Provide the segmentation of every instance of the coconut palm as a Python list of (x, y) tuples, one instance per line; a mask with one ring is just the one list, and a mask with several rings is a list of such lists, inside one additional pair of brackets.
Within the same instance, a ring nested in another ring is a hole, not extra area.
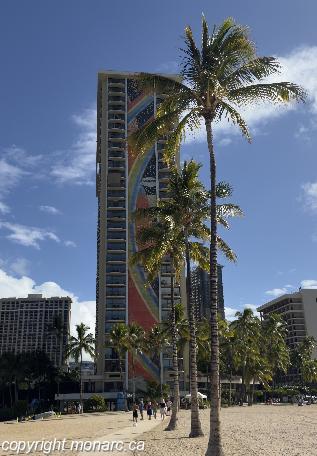
[(144, 346), (145, 348), (145, 352), (158, 360), (159, 366), (159, 374), (160, 382), (159, 380), (160, 388), (160, 396), (162, 397), (163, 393), (162, 384), (162, 371), (161, 354), (163, 350), (169, 346), (169, 341), (163, 327), (159, 325), (154, 325), (150, 330), (146, 332), (145, 337), (145, 342)]
[(206, 454), (216, 456), (223, 454), (220, 427), (219, 365), (219, 345), (217, 319), (217, 232), (216, 209), (216, 164), (213, 140), (213, 124), (225, 118), (239, 128), (243, 136), (250, 142), (251, 138), (246, 122), (239, 112), (239, 108), (255, 104), (262, 101), (283, 104), (293, 101), (303, 101), (306, 93), (297, 85), (287, 82), (268, 83), (264, 79), (279, 72), (280, 65), (275, 57), (257, 57), (255, 47), (249, 36), (247, 28), (235, 23), (232, 18), (228, 18), (210, 34), (207, 23), (203, 16), (202, 27), (201, 49), (196, 45), (192, 30), (189, 26), (185, 28), (185, 43), (181, 65), (181, 81), (159, 75), (147, 74), (140, 74), (141, 83), (144, 89), (152, 90), (164, 94), (165, 98), (159, 107), (156, 117), (152, 119), (130, 138), (130, 142), (136, 151), (142, 152), (148, 149), (158, 138), (168, 134), (165, 152), (167, 156), (175, 151), (184, 137), (185, 130), (194, 131), (204, 122), (210, 165), (210, 195), (211, 199), (210, 212), (211, 229), (210, 248), (210, 278), (211, 288), (210, 292), (211, 306), (210, 322), (211, 342), (211, 388), (210, 437)]
[(133, 404), (135, 401), (135, 360), (138, 354), (142, 354), (144, 350), (144, 342), (145, 332), (143, 328), (138, 324), (134, 322), (128, 325), (127, 344), (127, 349), (129, 353), (130, 351), (132, 362), (132, 388)]
[(317, 361), (314, 359), (312, 359), (313, 353), (316, 348), (317, 344), (315, 339), (311, 336), (307, 336), (302, 340), (294, 350), (292, 354), (292, 363), (297, 369), (300, 374), (301, 380), (303, 385), (306, 383), (317, 382)]
[(262, 334), (264, 354), (269, 363), (273, 378), (277, 373), (286, 373), (290, 363), (290, 354), (286, 343), (287, 327), (286, 323), (279, 314), (271, 314), (262, 322)]
[[(210, 229), (205, 223), (210, 214), (209, 195), (198, 177), (200, 165), (191, 160), (185, 163), (180, 171), (173, 167), (170, 173), (169, 190), (170, 198), (159, 202), (156, 207), (138, 209), (135, 215), (146, 220), (152, 220), (152, 225), (143, 227), (138, 235), (143, 244), (151, 243), (135, 254), (134, 261), (142, 261), (147, 270), (153, 269), (153, 273), (157, 271), (158, 266), (168, 254), (175, 262), (177, 258), (177, 267), (185, 263), (186, 267), (186, 279), (187, 309), (190, 333), (189, 348), (190, 370), (191, 416), (191, 437), (203, 435), (199, 418), (197, 378), (197, 349), (195, 311), (194, 304), (191, 298), (191, 261), (195, 261), (204, 269), (208, 269), (209, 259), (209, 250), (201, 241), (209, 241), (210, 235)], [(229, 216), (242, 215), (242, 211), (238, 206), (231, 204), (217, 205), (217, 221), (225, 227), (229, 227), (227, 219)], [(225, 242), (217, 234), (217, 245), (231, 261), (236, 259), (235, 254)], [(222, 182), (217, 185), (217, 193), (220, 199), (232, 195), (232, 188), (227, 184)], [(199, 241), (192, 241), (193, 237)]]
[[(140, 250), (136, 252), (132, 260), (133, 263), (141, 263), (148, 275), (149, 284), (160, 271), (162, 263), (168, 258), (171, 265), (171, 272), (170, 276), (171, 286), (171, 307), (170, 324), (172, 344), (172, 358), (174, 385), (173, 392), (174, 402), (173, 400), (172, 415), (167, 430), (175, 430), (177, 426), (177, 416), (179, 397), (178, 349), (177, 346), (178, 339), (177, 328), (177, 318), (175, 302), (174, 288), (175, 278), (179, 281), (183, 265), (183, 260), (182, 253), (176, 240), (176, 234), (175, 225), (171, 217), (157, 219), (159, 214), (156, 208), (148, 208), (151, 214), (150, 224), (141, 228), (138, 232), (137, 237), (140, 244)], [(139, 212), (135, 215), (146, 217), (147, 211), (143, 212)]]
[(79, 323), (81, 324), (76, 325), (76, 336), (70, 335), (69, 342), (66, 348), (66, 357), (73, 357), (76, 363), (80, 362), (79, 363), (80, 387), (80, 395), (81, 413), (83, 413), (83, 391), (82, 372), (82, 368), (83, 354), (86, 353), (93, 358), (95, 358), (95, 340), (92, 333), (88, 332), (90, 328), (83, 323)]
[[(240, 399), (242, 402), (249, 398), (249, 387), (251, 379), (255, 376), (255, 371), (259, 372), (260, 367), (264, 365), (265, 359), (261, 358), (261, 329), (260, 320), (254, 316), (253, 311), (248, 308), (241, 312), (236, 312), (236, 319), (231, 323), (230, 327), (234, 334), (233, 345), (233, 357), (236, 368), (241, 372), (241, 395)], [(266, 368), (262, 370), (266, 372)]]
[(116, 323), (112, 328), (106, 340), (106, 347), (110, 347), (113, 348), (117, 355), (120, 373), (120, 377), (124, 394), (125, 402), (125, 408), (128, 412), (127, 399), (127, 393), (125, 385), (125, 381), (123, 373), (123, 367), (122, 365), (125, 359), (126, 355), (129, 345), (128, 337), (129, 333), (127, 325), (123, 323)]

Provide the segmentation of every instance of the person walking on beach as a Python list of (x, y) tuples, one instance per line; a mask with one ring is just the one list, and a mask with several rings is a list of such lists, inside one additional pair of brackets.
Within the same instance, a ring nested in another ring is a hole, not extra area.
[(152, 406), (153, 411), (153, 415), (156, 420), (157, 416), (157, 403), (155, 400), (153, 403), (153, 408)]
[(144, 419), (143, 415), (144, 409), (144, 403), (142, 399), (141, 400), (139, 404), (139, 409), (141, 418), (139, 419), (143, 420)]
[(172, 405), (172, 402), (169, 398), (166, 404), (167, 409), (166, 416), (170, 416), (170, 413)]
[(160, 404), (160, 415), (162, 420), (166, 419), (165, 418), (166, 412), (166, 404), (164, 399), (163, 398)]
[(153, 413), (152, 405), (151, 402), (148, 402), (147, 407), (147, 412), (148, 418), (150, 421)]
[(134, 403), (133, 406), (133, 426), (137, 426), (138, 416), (138, 408), (137, 404)]

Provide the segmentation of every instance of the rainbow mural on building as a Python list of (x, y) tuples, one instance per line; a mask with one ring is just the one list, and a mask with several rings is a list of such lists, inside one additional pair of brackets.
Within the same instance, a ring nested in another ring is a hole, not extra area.
[[(157, 201), (157, 185), (158, 179), (157, 172), (155, 148), (154, 147), (144, 155), (140, 156), (133, 154), (128, 149), (128, 161), (129, 165), (128, 176), (128, 213), (133, 214), (137, 208), (156, 205)], [(150, 286), (145, 287), (146, 280), (146, 274), (143, 268), (139, 265), (133, 266), (129, 265), (128, 296), (128, 319), (129, 323), (134, 322), (138, 323), (146, 330), (152, 327), (159, 322), (159, 283), (158, 279)], [(128, 133), (129, 134), (139, 128), (154, 115), (155, 103), (154, 96), (142, 93), (138, 88), (136, 80), (128, 79), (127, 84), (128, 103), (127, 101)], [(141, 376), (147, 380), (154, 380), (159, 382), (159, 366), (144, 355), (138, 356), (136, 367), (136, 375)], [(137, 251), (136, 234), (137, 227), (135, 222), (130, 219), (128, 229), (128, 239), (129, 257)]]

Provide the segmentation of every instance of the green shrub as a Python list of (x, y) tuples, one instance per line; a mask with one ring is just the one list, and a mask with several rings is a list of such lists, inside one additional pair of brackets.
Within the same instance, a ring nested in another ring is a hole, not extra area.
[(106, 406), (104, 398), (101, 396), (96, 394), (92, 396), (84, 402), (84, 410), (87, 411), (104, 411), (106, 410)]

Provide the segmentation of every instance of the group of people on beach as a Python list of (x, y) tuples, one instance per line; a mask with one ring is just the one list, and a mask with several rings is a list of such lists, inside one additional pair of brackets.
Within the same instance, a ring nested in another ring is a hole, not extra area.
[(139, 413), (140, 415), (140, 420), (144, 420), (144, 414), (145, 412), (149, 420), (151, 420), (152, 416), (157, 420), (157, 413), (159, 408), (161, 420), (164, 420), (166, 416), (169, 416), (171, 411), (172, 403), (171, 399), (165, 400), (163, 397), (159, 403), (155, 401), (148, 401), (145, 405), (142, 398), (139, 403), (133, 403), (133, 424), (136, 425), (138, 421)]

